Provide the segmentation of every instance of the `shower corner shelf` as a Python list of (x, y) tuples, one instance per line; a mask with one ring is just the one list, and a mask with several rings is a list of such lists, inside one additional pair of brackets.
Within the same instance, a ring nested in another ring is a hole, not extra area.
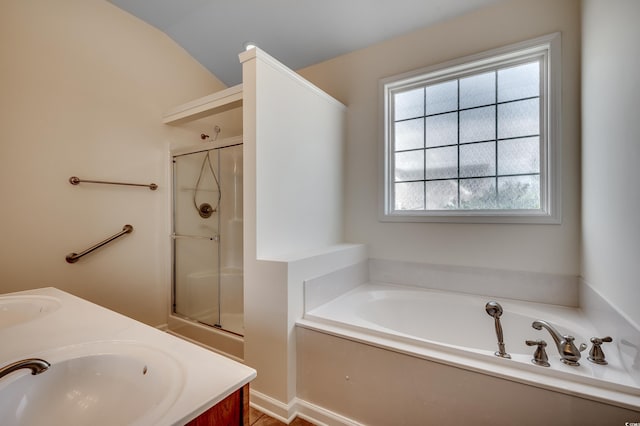
[(163, 120), (163, 124), (178, 124), (237, 108), (242, 106), (243, 95), (242, 84), (240, 84), (191, 101), (173, 108), (164, 115)]

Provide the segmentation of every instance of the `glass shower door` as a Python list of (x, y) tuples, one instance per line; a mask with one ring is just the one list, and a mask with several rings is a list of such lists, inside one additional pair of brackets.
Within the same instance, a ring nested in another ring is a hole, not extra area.
[(180, 315), (207, 325), (220, 326), (219, 295), (220, 291), (219, 274), (220, 253), (219, 246), (219, 205), (217, 201), (220, 197), (219, 182), (217, 175), (218, 159), (217, 151), (212, 150), (173, 157), (174, 179), (174, 312)]
[(220, 168), (220, 180), (223, 193), (223, 197), (221, 201), (220, 222), (221, 237), (220, 242), (220, 307), (220, 319), (223, 329), (240, 335), (244, 335), (243, 294), (243, 200), (242, 145), (234, 145), (219, 150)]
[(240, 335), (244, 334), (243, 317), (242, 228), (242, 145), (235, 145), (208, 150), (173, 156), (174, 196), (173, 229), (173, 313), (200, 323), (229, 331)]

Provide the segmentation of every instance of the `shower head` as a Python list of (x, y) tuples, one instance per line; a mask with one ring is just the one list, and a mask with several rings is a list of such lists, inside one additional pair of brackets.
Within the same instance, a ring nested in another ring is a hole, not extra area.
[(486, 304), (485, 308), (487, 313), (491, 316), (496, 319), (500, 318), (503, 312), (503, 310), (501, 306), (498, 302), (494, 301), (490, 301)]

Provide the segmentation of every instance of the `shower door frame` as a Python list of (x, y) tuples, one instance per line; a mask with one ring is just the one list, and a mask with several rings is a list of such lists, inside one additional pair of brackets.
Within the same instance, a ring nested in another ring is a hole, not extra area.
[[(176, 221), (176, 211), (175, 188), (176, 188), (175, 157), (205, 152), (243, 145), (243, 136), (235, 136), (213, 141), (204, 142), (200, 144), (191, 146), (173, 149), (170, 152), (170, 170), (171, 176), (170, 178), (171, 186), (170, 196), (171, 206), (171, 299), (170, 314), (187, 321), (238, 336), (243, 337), (243, 335), (225, 329), (223, 324), (210, 325), (183, 314), (176, 312), (176, 238), (174, 238)], [(218, 292), (218, 311), (220, 316), (221, 308), (220, 292)], [(218, 265), (218, 279), (220, 279), (220, 265)], [(220, 281), (217, 285), (220, 286)]]

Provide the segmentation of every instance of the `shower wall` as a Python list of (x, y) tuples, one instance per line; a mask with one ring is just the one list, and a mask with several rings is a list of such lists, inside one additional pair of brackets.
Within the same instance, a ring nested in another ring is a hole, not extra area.
[[(173, 313), (199, 323), (223, 329), (240, 335), (244, 333), (243, 316), (242, 201), (242, 145), (222, 145), (212, 149), (189, 152), (173, 156), (174, 186), (174, 197), (173, 304)], [(209, 204), (215, 211), (208, 217), (201, 217), (197, 209), (204, 203)]]

